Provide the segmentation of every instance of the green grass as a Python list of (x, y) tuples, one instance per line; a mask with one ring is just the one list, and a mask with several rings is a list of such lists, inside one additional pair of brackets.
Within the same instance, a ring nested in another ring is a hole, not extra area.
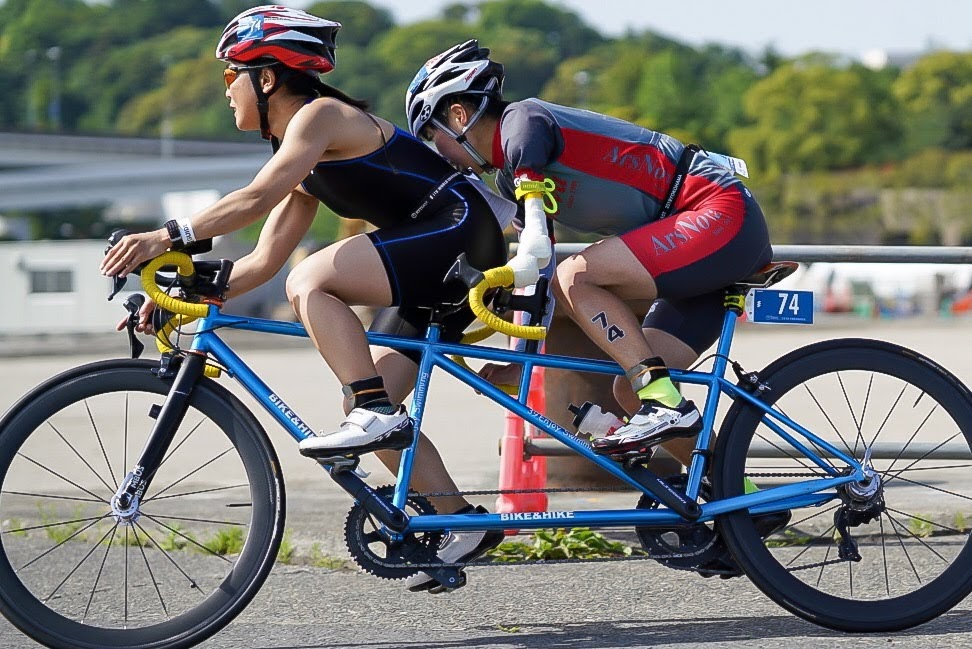
[(312, 566), (334, 570), (341, 570), (350, 568), (350, 562), (345, 559), (325, 554), (322, 550), (319, 543), (314, 543), (310, 549), (308, 558)]
[(601, 534), (586, 528), (567, 529), (559, 528), (554, 530), (539, 530), (532, 535), (533, 543), (515, 542), (505, 542), (487, 554), (496, 562), (567, 559), (583, 559), (621, 557), (642, 553), (641, 549), (635, 549), (620, 542), (610, 541)]
[(814, 538), (810, 535), (801, 532), (793, 528), (789, 527), (774, 535), (765, 541), (766, 547), (779, 547), (802, 546), (810, 544)]
[(239, 554), (243, 546), (243, 529), (237, 526), (218, 529), (210, 539), (200, 542), (209, 551), (222, 556)]
[[(69, 522), (54, 524), (58, 520), (63, 520), (63, 515), (58, 513), (56, 506), (40, 504), (38, 508), (42, 524), (50, 526), (44, 528), (46, 535), (53, 541), (58, 544), (62, 543), (68, 540), (86, 540), (86, 534), (74, 535), (87, 523), (81, 522)], [(70, 518), (77, 519), (85, 518), (84, 506), (77, 506)]]
[(292, 542), (289, 530), (286, 530), (284, 534), (279, 547), (276, 561), (283, 564), (289, 564), (293, 563), (295, 552), (295, 548)]

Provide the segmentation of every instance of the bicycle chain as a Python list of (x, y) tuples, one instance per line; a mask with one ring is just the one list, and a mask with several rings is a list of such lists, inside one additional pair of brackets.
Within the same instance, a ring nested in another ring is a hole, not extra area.
[[(562, 559), (544, 559), (504, 561), (481, 561), (433, 564), (408, 564), (412, 568), (458, 568), (490, 566), (490, 567), (553, 564), (599, 563), (652, 559), (657, 560), (680, 558), (694, 555), (690, 553), (682, 553), (652, 556), (645, 553), (630, 556)], [(509, 495), (543, 493), (581, 493), (618, 491), (616, 487), (589, 487), (583, 488), (504, 489), (490, 490), (475, 490), (451, 492), (425, 492), (416, 495), (427, 498), (435, 497)], [(686, 568), (675, 566), (665, 566), (672, 569), (709, 575), (724, 574), (737, 574), (729, 570), (699, 569)], [(812, 477), (818, 475), (811, 473), (760, 473), (756, 474), (743, 474), (749, 477)], [(794, 571), (808, 569), (846, 561), (838, 559), (797, 566), (790, 570)], [(401, 567), (397, 564), (389, 564), (376, 559), (384, 567)], [(705, 550), (700, 550), (693, 554), (700, 554)]]
[[(692, 553), (683, 553), (653, 556), (638, 550), (641, 554), (628, 556), (560, 559), (544, 559), (504, 561), (481, 561), (435, 564), (409, 564), (409, 567), (426, 568), (430, 567), (453, 568), (480, 567), (484, 566), (497, 567), (548, 564), (600, 563), (651, 559), (656, 560), (679, 558), (701, 554), (705, 549)], [(508, 489), (504, 490), (478, 490), (451, 492), (429, 492), (417, 494), (422, 497), (463, 496), (508, 495), (538, 493), (578, 493), (601, 492), (617, 492), (617, 487), (589, 487), (583, 488)], [(665, 566), (673, 569), (702, 574), (736, 574), (731, 571), (725, 570), (704, 569), (698, 570), (673, 566)], [(388, 563), (384, 566), (391, 567)]]

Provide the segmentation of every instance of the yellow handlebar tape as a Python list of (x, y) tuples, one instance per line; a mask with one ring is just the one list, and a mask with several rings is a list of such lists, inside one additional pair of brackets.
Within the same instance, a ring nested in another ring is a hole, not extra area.
[[(167, 353), (173, 349), (165, 342), (176, 329), (208, 314), (209, 305), (185, 302), (166, 294), (155, 281), (155, 274), (162, 266), (175, 265), (179, 274), (185, 278), (194, 272), (193, 260), (183, 252), (169, 251), (150, 261), (141, 271), (140, 276), (143, 288), (148, 296), (160, 307), (175, 314), (157, 333), (156, 344), (160, 353)], [(217, 366), (206, 364), (203, 375), (212, 378), (220, 377), (221, 371)]]
[(551, 214), (558, 212), (558, 204), (553, 194), (556, 187), (555, 182), (550, 178), (546, 178), (542, 181), (536, 181), (520, 179), (514, 190), (514, 195), (517, 200), (524, 198), (539, 197), (543, 197), (543, 208), (546, 213)]
[(205, 317), (208, 313), (209, 306), (205, 304), (198, 304), (186, 302), (168, 295), (160, 289), (155, 281), (155, 274), (162, 267), (168, 265), (176, 265), (178, 274), (184, 277), (191, 275), (194, 269), (191, 257), (182, 252), (169, 251), (150, 261), (140, 273), (143, 288), (151, 299), (162, 308), (176, 314), (190, 316), (194, 318)]
[(514, 276), (513, 269), (507, 265), (485, 271), (483, 280), (469, 291), (469, 305), (476, 317), (488, 327), (494, 330), (516, 338), (531, 340), (543, 340), (546, 334), (546, 327), (542, 326), (522, 325), (511, 323), (501, 318), (492, 312), (485, 306), (483, 299), (485, 292), (491, 288), (503, 287), (512, 285)]

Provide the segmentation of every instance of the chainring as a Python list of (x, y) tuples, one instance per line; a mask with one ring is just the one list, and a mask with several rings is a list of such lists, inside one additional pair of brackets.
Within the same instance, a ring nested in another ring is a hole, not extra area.
[[(427, 551), (434, 555), (443, 536), (442, 532), (437, 531), (405, 534), (401, 540), (392, 542), (382, 530), (382, 525), (357, 502), (348, 513), (345, 523), (345, 540), (349, 553), (354, 561), (367, 572), (383, 579), (405, 579), (418, 571), (406, 557), (414, 556), (414, 550)], [(409, 492), (404, 508), (408, 516), (437, 514), (436, 510), (428, 499), (413, 492)], [(391, 502), (395, 487), (387, 485), (374, 490), (380, 497)]]
[[(728, 554), (728, 550), (713, 523), (695, 523), (678, 527), (668, 528), (636, 527), (635, 530), (644, 549), (649, 556), (665, 566), (677, 569), (708, 571), (711, 566)], [(677, 491), (684, 492), (687, 485), (687, 477), (684, 473), (663, 479)], [(660, 503), (649, 494), (643, 494), (637, 505), (637, 509), (657, 509)], [(700, 491), (702, 498), (707, 501), (711, 498), (711, 489), (707, 482), (703, 481)]]

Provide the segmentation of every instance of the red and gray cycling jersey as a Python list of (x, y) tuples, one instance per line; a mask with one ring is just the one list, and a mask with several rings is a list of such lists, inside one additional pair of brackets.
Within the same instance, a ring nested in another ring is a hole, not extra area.
[[(493, 144), (493, 159), (504, 163), (497, 176), (497, 186), (503, 195), (510, 198), (514, 196), (513, 178), (525, 173), (536, 179), (548, 177), (555, 181), (558, 210), (551, 215), (558, 223), (575, 231), (605, 235), (619, 235), (656, 220), (669, 190), (684, 145), (670, 136), (615, 118), (584, 110), (561, 106), (537, 99), (528, 99), (510, 104), (503, 113)], [(731, 172), (702, 155), (695, 155), (675, 205), (675, 211), (690, 210), (731, 187), (738, 190), (741, 183)]]

